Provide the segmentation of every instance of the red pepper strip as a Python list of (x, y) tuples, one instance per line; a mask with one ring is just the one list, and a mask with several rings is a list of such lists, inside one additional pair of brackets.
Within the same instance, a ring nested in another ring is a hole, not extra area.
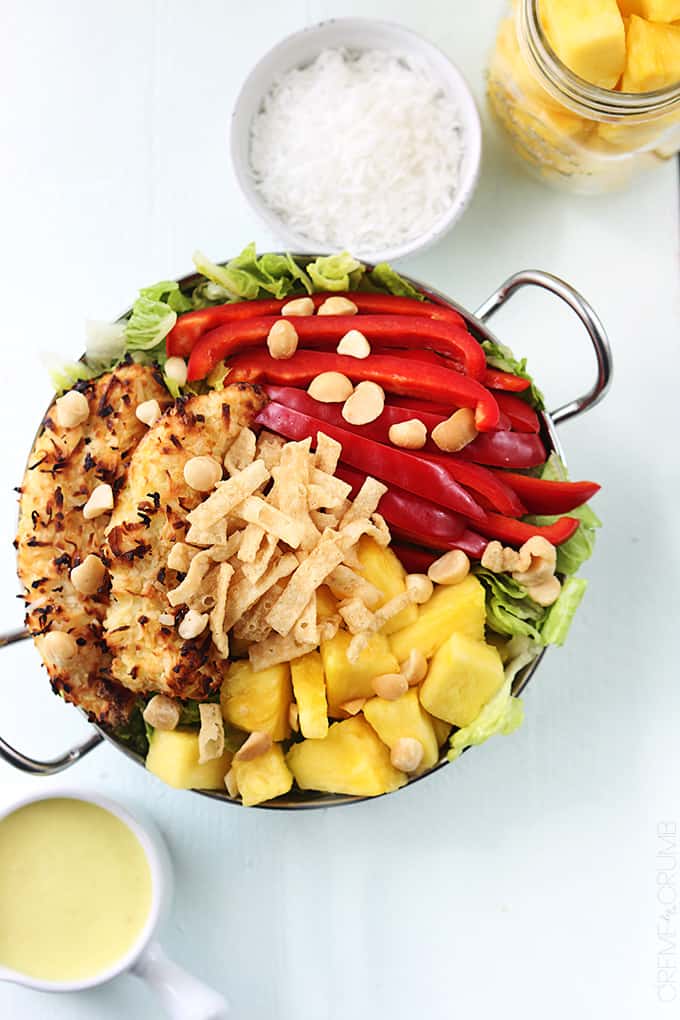
[(460, 549), (468, 555), (471, 559), (480, 560), (488, 544), (488, 539), (467, 528), (461, 537), (457, 542), (456, 548)]
[(449, 548), (461, 549), (471, 559), (480, 560), (488, 544), (487, 539), (470, 530), (466, 529), (460, 537), (448, 547), (441, 546), (436, 550), (416, 546), (409, 541), (402, 541), (398, 529), (392, 529), (398, 540), (392, 540), (391, 547), (407, 571), (427, 573), (429, 566)]
[[(167, 355), (188, 357), (199, 338), (207, 332), (224, 324), (262, 316), (278, 316), (282, 308), (290, 299), (262, 299), (229, 303), (185, 313), (180, 316), (167, 338)], [(384, 294), (348, 292), (343, 294), (331, 293), (318, 293), (311, 296), (316, 308), (329, 297), (341, 296), (352, 300), (362, 313), (369, 314), (409, 315), (449, 322), (466, 329), (465, 321), (459, 313), (447, 306)]]
[(416, 495), (426, 492), (438, 503), (476, 521), (484, 521), (487, 515), (477, 502), (437, 464), (424, 461), (411, 453), (386, 447), (311, 416), (271, 401), (258, 415), (256, 422), (290, 439), (301, 440), (310, 435), (314, 444), (319, 430), (342, 444), (344, 461), (355, 468), (391, 484), (397, 485)]
[[(396, 486), (391, 486), (381, 499), (377, 508), (390, 526), (416, 542), (422, 541), (444, 548), (452, 548), (454, 543), (465, 531), (465, 522), (461, 517), (419, 496), (414, 495)], [(366, 478), (366, 474), (340, 464), (334, 474), (352, 486), (352, 498), (354, 498)]]
[(481, 434), (456, 454), (459, 458), (490, 466), (513, 468), (528, 468), (543, 464), (548, 456), (539, 435), (504, 431), (496, 431), (491, 434)]
[(494, 470), (494, 473), (513, 489), (522, 500), (530, 513), (549, 515), (567, 513), (582, 505), (595, 495), (601, 488), (599, 484), (588, 481), (569, 482), (565, 481), (547, 480), (517, 473)]
[(494, 395), (503, 415), (508, 418), (514, 431), (528, 433), (538, 433), (540, 429), (540, 422), (534, 409), (523, 400), (511, 393), (496, 391)]
[(426, 573), (432, 563), (439, 557), (439, 553), (416, 547), (407, 543), (398, 542), (392, 541), (391, 547), (405, 569), (409, 573)]
[[(412, 399), (402, 396), (390, 398), (387, 402), (387, 406), (410, 412), (404, 420), (415, 416), (427, 425), (428, 419), (437, 419), (436, 424), (448, 418), (455, 409), (452, 405), (437, 404), (422, 400)], [(512, 427), (511, 419), (501, 411), (497, 431), (510, 431)], [(428, 426), (428, 430), (435, 426)], [(495, 395), (497, 400), (499, 395)]]
[(529, 388), (531, 384), (530, 380), (508, 373), (487, 367), (483, 377), (483, 381), (486, 386), (494, 389), (512, 392), (521, 392)]
[[(368, 340), (391, 348), (420, 346), (439, 348), (449, 351), (462, 359), (466, 375), (474, 379), (482, 379), (486, 367), (485, 354), (477, 340), (458, 324), (423, 317), (391, 315), (359, 315), (350, 316), (330, 316), (292, 317), (288, 319), (295, 327), (302, 347), (336, 348), (339, 341), (351, 329), (358, 329)], [(204, 334), (192, 350), (189, 367), (189, 381), (205, 377), (217, 362), (244, 348), (263, 346), (272, 325), (278, 320), (274, 317), (259, 317), (224, 324)]]
[(222, 304), (187, 312), (179, 316), (175, 324), (166, 339), (166, 350), (168, 356), (188, 357), (198, 341), (205, 333), (226, 323), (234, 323), (257, 317), (268, 316), (277, 316), (284, 302), (277, 299), (263, 299)]
[[(284, 406), (319, 419), (354, 435), (368, 439), (394, 450), (394, 446), (388, 438), (391, 425), (409, 420), (412, 416), (411, 411), (388, 405), (377, 420), (364, 425), (353, 425), (346, 422), (338, 405), (327, 404), (317, 401), (302, 390), (289, 387), (269, 386), (265, 388), (270, 399)], [(475, 498), (483, 497), (483, 505), (504, 514), (517, 517), (525, 515), (527, 511), (512, 488), (485, 468), (458, 460), (455, 456), (441, 453), (435, 445), (431, 443), (434, 453), (425, 458), (439, 464), (452, 480), (473, 491)], [(419, 416), (429, 431), (441, 422), (444, 418), (421, 412)], [(420, 450), (415, 456), (422, 457)]]
[(488, 513), (486, 522), (475, 522), (475, 526), (490, 539), (494, 539), (511, 546), (521, 546), (531, 537), (537, 535), (544, 537), (554, 545), (559, 545), (568, 540), (578, 528), (580, 523), (578, 519), (570, 517), (561, 517), (551, 525), (541, 526), (520, 521), (493, 513)]
[[(229, 381), (240, 381), (281, 384), (295, 387), (306, 386), (322, 372), (335, 371), (345, 374), (353, 381), (369, 380), (377, 383), (390, 393), (403, 393), (441, 401), (449, 400), (458, 406), (475, 407), (475, 425), (482, 433), (498, 428), (500, 413), (494, 398), (476, 381), (449, 370), (434, 366), (414, 365), (396, 357), (372, 356), (362, 359), (315, 351), (298, 351), (291, 359), (275, 360), (265, 350), (239, 355), (231, 359)], [(190, 379), (199, 378), (196, 374), (191, 375), (190, 362)]]
[(396, 351), (392, 348), (381, 345), (377, 345), (371, 347), (371, 353), (379, 355), (397, 355), (408, 360), (428, 363), (450, 368), (456, 366), (456, 370), (462, 371), (462, 367), (459, 362), (450, 360), (446, 361), (438, 354), (432, 350), (423, 348), (411, 349), (402, 348)]
[[(455, 480), (473, 492), (477, 498), (482, 497), (481, 501), (485, 508), (499, 512), (510, 517), (520, 517), (525, 515), (528, 511), (516, 493), (504, 480), (502, 476), (495, 475), (486, 468), (473, 463), (458, 460), (455, 455), (439, 453), (432, 454), (419, 451), (419, 456), (431, 462), (438, 463), (449, 472)], [(502, 488), (491, 484), (490, 477), (496, 482), (503, 482)]]

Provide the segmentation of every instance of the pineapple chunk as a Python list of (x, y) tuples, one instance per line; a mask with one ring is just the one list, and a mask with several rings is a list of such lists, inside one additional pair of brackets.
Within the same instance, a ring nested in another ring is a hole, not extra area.
[(393, 791), (406, 784), (406, 776), (391, 765), (389, 750), (361, 715), (331, 725), (327, 737), (323, 740), (306, 740), (293, 746), (287, 757), (288, 764), (299, 787), (333, 793), (361, 796), (375, 796)]
[(432, 715), (459, 727), (467, 726), (475, 720), (484, 706), (500, 688), (504, 681), (503, 665), (497, 649), (480, 641), (475, 641), (464, 635), (456, 633), (451, 636), (435, 655), (426, 678), (420, 690), (420, 702)]
[(473, 639), (483, 640), (486, 614), (484, 588), (474, 576), (468, 575), (459, 585), (437, 587), (429, 601), (419, 607), (417, 622), (390, 636), (391, 648), (399, 662), (405, 661), (413, 648), (419, 650), (429, 659), (453, 632), (462, 633)]
[(652, 23), (634, 15), (630, 19), (627, 36), (628, 54), (627, 62), (622, 81), (622, 91), (635, 93), (648, 92), (669, 87), (680, 82), (680, 26)]
[(623, 16), (637, 15), (652, 22), (672, 22), (680, 19), (680, 0), (618, 0), (619, 7)]
[(431, 720), (437, 741), (438, 747), (442, 748), (450, 735), (452, 728), (451, 724), (434, 716), (428, 716)]
[(285, 663), (257, 672), (253, 670), (248, 661), (237, 661), (230, 664), (221, 688), (220, 699), (224, 718), (233, 725), (248, 732), (261, 731), (267, 732), (275, 742), (290, 737), (289, 710), (292, 699), (289, 664)]
[(398, 740), (405, 737), (417, 739), (423, 747), (424, 755), (418, 773), (434, 767), (439, 757), (438, 744), (431, 717), (424, 710), (419, 701), (417, 688), (412, 688), (400, 698), (391, 701), (376, 697), (366, 702), (363, 711), (366, 719), (387, 746), (392, 749)]
[(231, 752), (225, 751), (221, 757), (199, 764), (198, 732), (191, 730), (178, 729), (167, 731), (156, 729), (152, 735), (146, 761), (146, 768), (170, 786), (182, 789), (223, 789), (225, 776), (229, 768), (233, 756)]
[(574, 73), (586, 81), (606, 89), (614, 89), (624, 69), (626, 61), (626, 44), (624, 22), (615, 0), (540, 0), (540, 16), (547, 38), (559, 59)]
[(271, 800), (288, 792), (292, 788), (293, 776), (286, 763), (280, 744), (274, 744), (267, 752), (249, 761), (235, 761), (233, 767), (237, 785), (244, 806), (251, 806)]
[(305, 738), (324, 739), (328, 732), (327, 704), (324, 672), (320, 652), (314, 651), (291, 662), (291, 675), (294, 695), (298, 707), (300, 731)]
[[(406, 590), (406, 572), (392, 549), (380, 546), (370, 536), (362, 536), (358, 544), (358, 555), (361, 566), (360, 574), (383, 593), (383, 598), (376, 608), (383, 606), (388, 601)], [(417, 606), (410, 605), (388, 621), (382, 628), (383, 633), (390, 634), (414, 622), (417, 617)]]
[(331, 640), (321, 642), (320, 650), (326, 680), (327, 696), (331, 714), (335, 713), (342, 703), (362, 697), (372, 697), (374, 693), (372, 681), (377, 675), (399, 672), (398, 661), (392, 653), (387, 639), (383, 634), (379, 633), (373, 635), (355, 663), (350, 663), (347, 658), (347, 650), (351, 640), (351, 635), (345, 631), (340, 630)]

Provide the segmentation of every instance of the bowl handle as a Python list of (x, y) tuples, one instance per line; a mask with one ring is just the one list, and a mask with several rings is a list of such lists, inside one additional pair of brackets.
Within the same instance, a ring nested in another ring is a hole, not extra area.
[(612, 352), (604, 326), (592, 307), (581, 294), (567, 283), (556, 276), (537, 270), (523, 270), (510, 277), (476, 310), (475, 316), (485, 323), (518, 290), (526, 286), (536, 286), (546, 290), (558, 297), (576, 313), (585, 327), (595, 351), (597, 367), (597, 375), (594, 384), (586, 393), (549, 413), (553, 423), (558, 424), (584, 413), (602, 400), (611, 385), (613, 370)]
[[(101, 734), (95, 733), (81, 744), (74, 747), (59, 757), (46, 761), (37, 760), (25, 755), (17, 750), (0, 737), (0, 757), (18, 770), (34, 775), (43, 776), (49, 776), (63, 771), (74, 764), (102, 742), (104, 738)], [(25, 630), (2, 635), (0, 635), (0, 649), (30, 638), (29, 632)]]

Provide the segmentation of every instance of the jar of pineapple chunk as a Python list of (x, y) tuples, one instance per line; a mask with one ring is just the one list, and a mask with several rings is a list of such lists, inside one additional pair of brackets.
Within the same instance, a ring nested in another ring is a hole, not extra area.
[(680, 149), (680, 0), (547, 0), (514, 0), (512, 12), (502, 21), (488, 69), (488, 98), (492, 110), (527, 168), (545, 182), (584, 194), (608, 191), (627, 186), (638, 170), (669, 158)]

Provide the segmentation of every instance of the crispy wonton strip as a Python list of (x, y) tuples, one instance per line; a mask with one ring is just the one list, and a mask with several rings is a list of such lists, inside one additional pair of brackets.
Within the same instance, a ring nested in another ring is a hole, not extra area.
[(273, 629), (283, 636), (287, 635), (311, 598), (328, 575), (342, 560), (344, 552), (337, 540), (337, 536), (328, 531), (323, 537), (304, 562), (300, 564), (288, 583), (286, 589), (273, 608), (268, 617), (268, 622)]
[(215, 597), (216, 603), (210, 614), (210, 627), (213, 641), (222, 658), (226, 659), (229, 654), (229, 639), (224, 627), (228, 593), (234, 571), (233, 567), (227, 561), (219, 564)]
[(343, 600), (357, 597), (367, 606), (372, 609), (376, 607), (383, 598), (383, 594), (379, 589), (353, 570), (342, 563), (327, 576), (326, 583), (335, 597)]
[(291, 634), (285, 637), (278, 635), (273, 635), (262, 641), (252, 645), (249, 649), (249, 657), (251, 665), (256, 672), (263, 670), (271, 666), (298, 658), (317, 648), (316, 643), (297, 644)]
[(355, 663), (364, 649), (368, 645), (371, 635), (379, 630), (394, 616), (401, 612), (414, 601), (410, 592), (404, 592), (395, 596), (373, 614), (373, 619), (369, 628), (353, 637), (347, 650), (347, 658), (350, 663)]
[(301, 542), (303, 527), (297, 520), (268, 503), (259, 496), (249, 496), (235, 511), (241, 518), (251, 524), (257, 524), (263, 529), (288, 545), (293, 549), (298, 548)]
[(318, 432), (315, 459), (316, 468), (332, 476), (335, 472), (342, 450), (341, 444), (322, 432)]
[(203, 703), (199, 705), (200, 727), (198, 736), (199, 764), (221, 757), (224, 752), (225, 740), (224, 726), (220, 705), (212, 703)]
[(262, 460), (256, 460), (228, 480), (219, 483), (209, 497), (196, 507), (187, 517), (189, 523), (202, 531), (208, 528), (231, 512), (261, 485), (269, 479), (270, 475)]

